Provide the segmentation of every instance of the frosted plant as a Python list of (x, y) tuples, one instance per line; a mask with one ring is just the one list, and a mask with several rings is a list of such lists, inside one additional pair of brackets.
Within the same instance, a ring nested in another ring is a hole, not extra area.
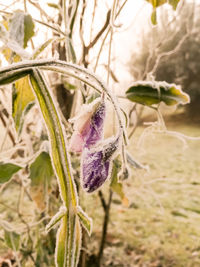
[(71, 143), (70, 147), (72, 152), (82, 152), (81, 167), (81, 175), (82, 185), (84, 189), (88, 192), (92, 192), (99, 188), (107, 179), (109, 177), (111, 165), (111, 158), (114, 154), (118, 147), (119, 140), (119, 136), (117, 137), (102, 141), (104, 124), (106, 111), (106, 106), (103, 97), (102, 100), (98, 99), (92, 103), (88, 105), (83, 105), (83, 111), (77, 116), (71, 120), (71, 122), (75, 121), (74, 126), (74, 132), (71, 139)]

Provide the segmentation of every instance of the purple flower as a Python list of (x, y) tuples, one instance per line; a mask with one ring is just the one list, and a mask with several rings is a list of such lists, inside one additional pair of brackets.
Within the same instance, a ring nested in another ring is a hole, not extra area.
[(82, 176), (82, 185), (85, 190), (89, 193), (94, 191), (100, 187), (108, 178), (110, 173), (111, 165), (111, 159), (118, 147), (119, 140), (119, 136), (115, 140), (110, 142), (102, 148), (95, 151), (90, 151), (89, 149), (85, 148), (82, 154), (82, 162), (81, 166)]
[(78, 152), (82, 152), (81, 163), (81, 175), (82, 185), (84, 189), (88, 192), (92, 192), (99, 188), (108, 178), (111, 172), (110, 170), (112, 166), (111, 158), (112, 158), (118, 147), (119, 143), (119, 135), (117, 138), (106, 140), (106, 142), (101, 142), (103, 137), (103, 130), (104, 126), (105, 116), (106, 109), (104, 101), (98, 99), (89, 105), (82, 105), (82, 112), (77, 117), (73, 119), (74, 123), (74, 132), (72, 136), (70, 145), (71, 151)]
[(82, 152), (85, 147), (88, 148), (92, 147), (94, 145), (102, 139), (103, 135), (103, 129), (105, 117), (105, 103), (104, 101), (100, 102), (99, 99), (93, 103), (89, 105), (85, 105), (82, 107), (82, 111), (78, 116), (73, 119), (71, 119), (72, 123), (74, 120), (74, 132), (71, 138), (70, 145), (70, 150), (74, 152), (78, 152), (78, 153)]
[(96, 144), (102, 139), (103, 135), (103, 129), (105, 117), (105, 104), (106, 103), (102, 102), (101, 103), (97, 108), (93, 115), (92, 116), (90, 123), (89, 128), (86, 135), (85, 136), (85, 146), (83, 147), (89, 148)]

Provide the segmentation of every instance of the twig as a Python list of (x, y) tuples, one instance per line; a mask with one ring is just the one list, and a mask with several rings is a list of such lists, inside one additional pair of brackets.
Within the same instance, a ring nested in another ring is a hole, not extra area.
[(101, 201), (102, 206), (105, 212), (107, 208), (107, 205), (104, 198), (102, 191), (100, 191), (102, 190), (98, 191), (98, 195)]
[[(11, 131), (10, 130), (9, 128), (8, 131), (8, 137), (9, 135), (11, 142), (12, 140), (13, 147), (15, 144), (15, 139)], [(2, 114), (3, 112), (4, 111), (0, 111), (0, 118), (4, 127), (6, 127), (6, 122)]]
[(100, 267), (101, 261), (102, 260), (103, 252), (105, 245), (106, 238), (108, 225), (109, 221), (110, 205), (111, 207), (112, 197), (113, 194), (111, 189), (109, 192), (109, 199), (107, 205), (106, 203), (106, 208), (104, 216), (104, 222), (103, 226), (102, 235), (101, 239), (100, 246), (97, 258), (97, 266)]

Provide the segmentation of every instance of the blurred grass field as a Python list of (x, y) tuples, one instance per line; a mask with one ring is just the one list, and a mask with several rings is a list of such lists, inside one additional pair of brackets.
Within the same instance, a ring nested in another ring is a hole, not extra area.
[[(111, 214), (104, 260), (104, 266), (124, 266), (128, 267), (139, 266), (144, 267), (148, 266), (155, 267), (195, 267), (200, 266), (200, 155), (200, 140), (187, 140), (186, 145), (176, 137), (163, 134), (149, 134), (143, 139), (142, 146), (138, 147), (138, 140), (144, 130), (144, 127), (139, 127), (136, 132), (130, 143), (129, 150), (134, 157), (143, 164), (149, 166), (149, 172), (138, 170), (132, 170), (132, 175), (125, 183), (126, 190), (130, 203), (130, 208), (122, 207), (118, 198), (115, 194), (111, 209)], [(98, 238), (100, 234), (100, 225), (102, 213), (99, 202), (93, 194), (87, 201), (87, 211), (94, 219), (94, 232), (93, 237)], [(194, 137), (200, 136), (200, 128), (198, 125), (184, 124), (175, 122), (168, 125), (168, 130), (177, 131), (183, 134)]]

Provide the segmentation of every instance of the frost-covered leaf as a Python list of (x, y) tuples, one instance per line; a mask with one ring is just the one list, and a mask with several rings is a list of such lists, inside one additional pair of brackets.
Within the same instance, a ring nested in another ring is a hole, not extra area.
[(0, 162), (0, 184), (3, 183), (7, 182), (12, 178), (13, 174), (14, 174), (19, 171), (22, 167), (21, 166), (10, 163), (6, 163)]
[(120, 197), (123, 204), (123, 205), (127, 206), (129, 205), (129, 201), (125, 194), (123, 189), (123, 185), (122, 183), (118, 181), (118, 172), (119, 170), (117, 161), (115, 159), (113, 166), (111, 177), (111, 182), (110, 187), (113, 192), (114, 192)]
[(46, 226), (45, 231), (48, 232), (59, 222), (66, 213), (67, 211), (66, 207), (61, 207), (59, 211), (60, 212), (58, 212), (54, 215), (50, 221)]
[(181, 88), (174, 84), (169, 84), (165, 82), (153, 82), (139, 81), (135, 83), (126, 91), (126, 96), (130, 101), (138, 103), (145, 105), (151, 106), (155, 104), (160, 104), (158, 103), (163, 102), (167, 105), (172, 106), (170, 105), (185, 104), (190, 102), (190, 100), (189, 95), (185, 93), (181, 90)]
[(30, 15), (18, 10), (19, 11), (14, 12), (9, 24), (9, 38), (17, 42), (20, 46), (20, 47), (25, 48), (27, 47), (27, 43), (29, 40), (34, 34), (34, 23), (31, 16)]
[(38, 206), (41, 210), (45, 208), (45, 193), (47, 194), (50, 187), (50, 183), (54, 173), (53, 170), (51, 163), (50, 157), (48, 153), (43, 151), (40, 154), (31, 165), (30, 168), (31, 189), (31, 195), (35, 201)]
[[(13, 16), (14, 21), (9, 24), (8, 25), (7, 21), (3, 21), (3, 24), (0, 24), (0, 39), (4, 44), (4, 45), (1, 50), (7, 61), (10, 61), (12, 58), (12, 61), (17, 62), (21, 60), (21, 58), (26, 59), (30, 58), (30, 56), (28, 52), (26, 51), (25, 50), (23, 46), (22, 34), (19, 32), (21, 32), (21, 28), (19, 29), (15, 28), (15, 19), (13, 14)], [(21, 18), (18, 19), (21, 20)]]
[(20, 235), (13, 231), (10, 231), (4, 230), (4, 236), (6, 245), (10, 248), (15, 251), (18, 251), (20, 247)]
[(15, 124), (16, 129), (19, 134), (23, 124), (24, 113), (28, 111), (31, 107), (35, 98), (34, 93), (33, 95), (32, 89), (29, 83), (29, 79), (28, 76), (23, 78), (22, 78), (15, 82), (14, 86), (13, 84), (12, 105), (12, 114)]
[(88, 216), (82, 209), (81, 207), (78, 207), (77, 212), (77, 214), (83, 227), (84, 227), (88, 234), (89, 235), (91, 235), (92, 229), (92, 219), (89, 217)]
[(33, 54), (32, 58), (35, 59), (41, 54), (39, 53), (42, 53), (47, 46), (48, 48), (48, 45), (52, 43), (54, 40), (54, 38), (50, 38), (37, 48), (35, 50), (33, 53)]
[(24, 14), (23, 12), (18, 10), (19, 11), (14, 12), (12, 18), (10, 19), (9, 26), (9, 35), (10, 39), (12, 39), (16, 41), (21, 47), (24, 47)]
[(24, 48), (26, 47), (28, 42), (34, 35), (34, 26), (35, 26), (32, 18), (31, 15), (27, 14), (25, 14), (24, 19)]

